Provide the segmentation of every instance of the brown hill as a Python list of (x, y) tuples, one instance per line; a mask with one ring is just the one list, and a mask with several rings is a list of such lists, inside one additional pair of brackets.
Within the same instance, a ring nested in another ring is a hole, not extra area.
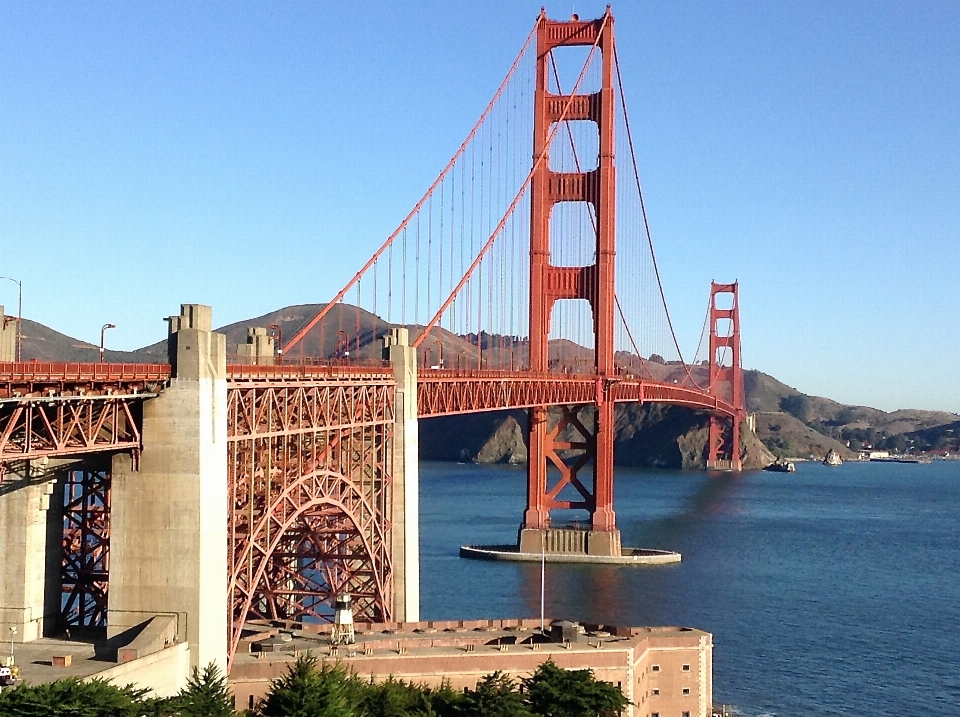
[(822, 459), (830, 449), (834, 449), (846, 460), (857, 456), (844, 444), (818, 432), (806, 425), (796, 418), (784, 412), (756, 414), (756, 433), (772, 453), (779, 457), (810, 458)]
[[(76, 339), (56, 331), (42, 324), (23, 318), (22, 337), (23, 335), (22, 358), (26, 361), (85, 362), (95, 362), (99, 360), (99, 345)], [(138, 362), (151, 362), (159, 359), (141, 351), (117, 351), (106, 349), (103, 360), (113, 363)], [(166, 351), (164, 342), (164, 362), (166, 359)]]

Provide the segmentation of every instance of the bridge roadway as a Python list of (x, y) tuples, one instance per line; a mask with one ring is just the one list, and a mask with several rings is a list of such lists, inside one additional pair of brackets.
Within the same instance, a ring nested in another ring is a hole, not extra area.
[[(140, 448), (139, 403), (157, 395), (171, 376), (170, 364), (137, 364), (26, 362), (0, 364), (0, 463), (45, 457), (61, 457), (128, 449), (135, 457)], [(655, 382), (628, 375), (604, 378), (587, 374), (542, 374), (525, 371), (421, 369), (417, 377), (418, 417), (423, 418), (488, 411), (562, 405), (597, 404), (607, 401), (669, 403), (728, 417), (736, 416), (736, 409), (729, 403), (698, 389), (678, 384)], [(331, 363), (318, 365), (228, 365), (228, 389), (248, 387), (292, 387), (334, 383), (362, 383), (393, 384), (394, 378), (389, 362), (361, 366)], [(239, 426), (230, 426), (231, 436), (243, 432)]]

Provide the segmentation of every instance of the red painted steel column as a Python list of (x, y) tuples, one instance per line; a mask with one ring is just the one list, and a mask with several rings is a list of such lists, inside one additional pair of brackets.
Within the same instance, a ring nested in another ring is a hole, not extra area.
[[(613, 22), (607, 10), (607, 22), (601, 35), (599, 47), (602, 53), (602, 83), (600, 92), (599, 141), (599, 156), (597, 172), (599, 183), (596, 196), (597, 224), (597, 259), (593, 303), (595, 330), (595, 349), (596, 373), (603, 378), (615, 374), (614, 356), (615, 248), (616, 184), (614, 154)], [(614, 404), (605, 400), (601, 392), (596, 411), (596, 450), (594, 484), (595, 507), (592, 517), (592, 526), (595, 531), (613, 531), (616, 525), (613, 503)]]
[(541, 530), (549, 527), (549, 510), (545, 505), (547, 486), (546, 444), (547, 440), (547, 409), (543, 407), (536, 407), (529, 410), (528, 492), (527, 497), (527, 507), (524, 515), (523, 528)]
[(530, 323), (530, 370), (536, 372), (546, 372), (548, 367), (548, 347), (549, 319), (553, 303), (546, 298), (545, 281), (550, 259), (549, 224), (551, 205), (548, 194), (549, 159), (547, 141), (550, 125), (546, 115), (547, 75), (547, 64), (549, 57), (546, 34), (547, 21), (545, 14), (541, 11), (537, 32), (536, 86), (534, 96), (534, 114), (533, 163), (535, 168), (530, 187), (531, 196), (530, 269)]
[[(548, 350), (549, 316), (552, 305), (545, 297), (545, 277), (549, 262), (549, 225), (550, 205), (547, 194), (547, 183), (549, 164), (547, 138), (550, 127), (545, 111), (547, 88), (547, 64), (549, 56), (546, 39), (546, 13), (541, 9), (537, 30), (536, 86), (534, 96), (533, 176), (531, 182), (530, 280), (529, 323), (529, 369), (534, 372), (546, 372), (548, 368)], [(527, 507), (524, 514), (523, 528), (538, 530), (549, 527), (549, 511), (546, 507), (546, 483), (547, 473), (546, 440), (547, 412), (545, 406), (529, 409), (528, 484)]]

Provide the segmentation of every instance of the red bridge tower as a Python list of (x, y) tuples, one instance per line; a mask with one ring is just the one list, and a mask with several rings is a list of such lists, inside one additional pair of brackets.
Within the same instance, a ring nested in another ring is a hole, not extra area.
[[(741, 471), (742, 467), (741, 450), (741, 424), (746, 415), (745, 400), (740, 354), (740, 335), (738, 283), (720, 284), (712, 281), (709, 311), (709, 391), (714, 395), (730, 402), (736, 409), (736, 416), (728, 419), (714, 415), (710, 417), (707, 465), (708, 469)], [(730, 299), (724, 302), (726, 308), (718, 307), (718, 296), (729, 295)]]
[[(551, 311), (558, 300), (587, 299), (593, 315), (595, 372), (598, 376), (593, 430), (580, 421), (580, 406), (565, 406), (560, 424), (549, 430), (546, 407), (531, 408), (529, 414), (528, 500), (521, 532), (521, 552), (540, 552), (542, 541), (550, 541), (550, 510), (570, 508), (585, 509), (591, 514), (591, 529), (584, 549), (593, 554), (620, 554), (620, 542), (613, 509), (613, 470), (614, 404), (604, 396), (614, 373), (615, 247), (615, 206), (613, 44), (613, 18), (609, 8), (602, 18), (589, 21), (552, 21), (541, 14), (537, 30), (537, 66), (534, 105), (534, 170), (531, 183), (530, 280), (530, 369), (534, 372), (547, 372)], [(556, 266), (551, 263), (550, 218), (552, 207), (559, 202), (589, 202), (595, 213), (595, 263), (587, 266)], [(586, 95), (556, 95), (548, 90), (548, 66), (552, 49), (568, 46), (593, 46), (602, 54), (602, 83), (598, 93)], [(555, 122), (573, 120), (596, 122), (599, 135), (599, 153), (597, 169), (587, 172), (554, 172), (549, 167), (549, 142)], [(592, 491), (576, 475), (592, 457), (595, 464)], [(558, 436), (569, 426), (581, 434), (583, 440), (561, 441)], [(557, 496), (570, 485), (579, 493), (579, 500), (562, 500)], [(584, 454), (574, 459), (563, 460), (558, 451), (579, 448)], [(551, 464), (559, 470), (560, 478), (552, 487), (548, 485), (548, 468)]]

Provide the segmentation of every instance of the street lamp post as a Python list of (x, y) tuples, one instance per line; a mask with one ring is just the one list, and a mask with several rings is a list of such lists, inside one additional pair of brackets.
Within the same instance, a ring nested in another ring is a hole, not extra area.
[(347, 333), (342, 330), (338, 330), (336, 334), (336, 344), (334, 353), (336, 358), (345, 359), (349, 358), (349, 338)]
[(269, 325), (268, 328), (274, 330), (275, 334), (275, 349), (274, 353), (279, 363), (282, 363), (282, 358), (283, 352), (282, 345), (282, 329), (278, 324), (274, 323)]
[(106, 330), (116, 328), (115, 324), (109, 323), (102, 326), (100, 334), (99, 361), (100, 363), (104, 363), (104, 335)]
[(0, 277), (0, 279), (8, 280), (17, 284), (18, 286), (18, 314), (17, 318), (16, 353), (16, 362), (22, 362), (22, 281), (9, 277), (5, 277)]
[(10, 632), (10, 641), (11, 646), (10, 651), (10, 660), (11, 666), (15, 664), (14, 655), (14, 638), (17, 633), (17, 626), (10, 626), (9, 630)]

